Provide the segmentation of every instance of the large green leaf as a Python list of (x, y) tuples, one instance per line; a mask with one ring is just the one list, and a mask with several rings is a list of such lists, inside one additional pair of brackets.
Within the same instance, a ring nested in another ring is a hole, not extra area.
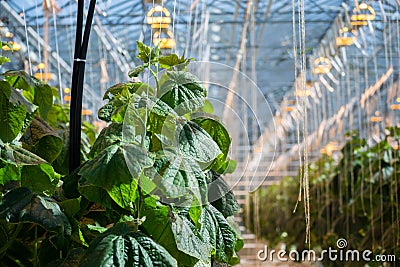
[(204, 227), (198, 232), (196, 228), (187, 218), (183, 216), (178, 216), (175, 212), (173, 219), (174, 220), (171, 226), (173, 232), (176, 240), (178, 249), (207, 263), (212, 259), (209, 258), (214, 248), (212, 242), (210, 242), (209, 237), (209, 229)]
[(80, 181), (79, 179), (79, 184), (78, 189), (80, 194), (90, 201), (95, 202), (107, 208), (112, 209), (113, 209), (113, 206), (114, 202), (106, 190), (100, 187), (96, 186), (93, 185), (87, 182), (86, 182), (83, 177)]
[(63, 147), (63, 142), (61, 138), (58, 134), (47, 122), (40, 118), (35, 118), (25, 132), (23, 137), (21, 140), (26, 144), (28, 149), (32, 152), (49, 162), (53, 162), (58, 156), (61, 152)]
[(138, 55), (137, 57), (145, 63), (149, 63), (150, 61), (154, 60), (158, 57), (160, 52), (158, 48), (153, 48), (142, 43), (143, 42), (137, 41)]
[(207, 262), (210, 261), (209, 257), (213, 249), (208, 240), (204, 240), (195, 226), (195, 225), (182, 215), (177, 212), (175, 212), (169, 207), (160, 203), (149, 197), (144, 200), (140, 214), (146, 217), (146, 219), (142, 224), (142, 226), (149, 235), (151, 235), (152, 239), (167, 249), (172, 256), (183, 266), (193, 266), (200, 260)]
[(152, 239), (140, 232), (136, 232), (129, 226), (125, 223), (118, 223), (113, 227), (97, 237), (91, 244), (85, 255), (83, 257), (79, 266), (138, 266), (168, 267), (177, 266), (176, 260), (169, 254), (167, 250), (152, 240)]
[(129, 184), (132, 182), (132, 178), (138, 178), (144, 168), (152, 166), (153, 160), (150, 154), (142, 148), (134, 144), (115, 144), (109, 146), (103, 150), (94, 158), (86, 163), (81, 169), (79, 173), (90, 184), (110, 190), (116, 185), (123, 184)]
[(5, 81), (0, 81), (0, 95), (2, 102), (3, 100), (3, 99), (8, 101), (10, 99), (11, 95), (11, 87), (9, 83)]
[(210, 205), (202, 209), (203, 211), (202, 217), (203, 227), (207, 228), (210, 235), (210, 241), (215, 247), (215, 252), (212, 257), (219, 262), (227, 263), (232, 264), (237, 264), (239, 261), (235, 252), (242, 247), (242, 241), (237, 235), (236, 231), (231, 227), (229, 223), (224, 217), (217, 209)]
[(48, 164), (40, 164), (38, 165), (27, 165), (23, 166), (21, 176), (21, 186), (29, 188), (34, 192), (40, 194), (45, 193), (48, 195), (52, 195), (56, 188), (59, 181), (59, 175), (56, 174), (52, 166)]
[(10, 85), (4, 81), (0, 81), (0, 91), (1, 89), (0, 98), (0, 139), (4, 142), (10, 142), (14, 140), (23, 129), (24, 123), (26, 117), (27, 111), (26, 107), (23, 105), (13, 104), (10, 99), (12, 93)]
[(51, 108), (53, 104), (53, 90), (49, 85), (42, 82), (34, 77), (30, 76), (24, 71), (8, 71), (4, 74), (9, 83), (13, 84), (14, 88), (19, 88), (27, 91), (33, 94), (33, 103), (39, 107), (40, 114), (42, 118), (47, 119), (47, 115)]
[(11, 181), (19, 181), (21, 177), (21, 168), (14, 164), (5, 162), (6, 163), (0, 163), (0, 185), (4, 185)]
[(29, 113), (34, 113), (37, 108), (37, 106), (33, 104), (29, 101), (19, 92), (13, 88), (11, 88), (11, 94), (9, 100), (11, 103), (17, 106), (24, 106), (28, 114)]
[(35, 85), (40, 83), (40, 81), (35, 78), (30, 76), (29, 74), (24, 71), (20, 70), (11, 70), (4, 73), (5, 78), (13, 87), (18, 89), (22, 89), (29, 92), (34, 93), (33, 88)]
[(111, 120), (112, 113), (114, 109), (112, 103), (107, 103), (99, 109), (98, 114), (98, 118), (101, 120), (108, 122), (112, 121)]
[(141, 82), (127, 82), (125, 83), (120, 83), (113, 86), (108, 89), (107, 90), (104, 95), (103, 100), (110, 100), (114, 98), (119, 97), (123, 92), (127, 90), (129, 93), (133, 94), (135, 93), (139, 95), (143, 92), (148, 92), (153, 95), (154, 90), (153, 88)]
[(138, 108), (145, 109), (145, 116), (143, 116), (143, 121), (146, 121), (145, 117), (147, 117), (147, 130), (156, 133), (162, 133), (166, 134), (174, 132), (176, 123), (177, 115), (175, 111), (164, 102), (154, 97), (143, 96), (137, 99), (134, 104)]
[(99, 153), (106, 148), (111, 145), (116, 144), (122, 141), (122, 133), (123, 125), (119, 123), (111, 123), (110, 125), (104, 128), (103, 128), (92, 147), (92, 148), (89, 155), (92, 157), (96, 156)]
[[(63, 142), (63, 146), (61, 151), (57, 158), (53, 161), (53, 166), (55, 170), (59, 173), (63, 175), (67, 175), (69, 172), (69, 148), (70, 150), (69, 141), (69, 129), (65, 127), (65, 128), (61, 129), (58, 131), (58, 135), (62, 138)], [(82, 136), (80, 148), (81, 160), (81, 164), (87, 161), (88, 159), (88, 155), (90, 151), (90, 144), (87, 137), (83, 131), (80, 136)]]
[(11, 62), (10, 58), (2, 56), (0, 56), (0, 66), (5, 63)]
[(233, 193), (228, 185), (221, 176), (214, 172), (210, 171), (207, 176), (208, 176), (208, 199), (211, 204), (226, 217), (234, 215), (238, 210), (239, 206)]
[(147, 176), (151, 178), (161, 192), (162, 196), (174, 199), (174, 198), (187, 197), (194, 195), (197, 199), (199, 201), (203, 203), (206, 201), (207, 188), (206, 181), (206, 177), (196, 162), (192, 161), (192, 160), (181, 157), (172, 151), (164, 151), (164, 153), (160, 153), (156, 160), (153, 168), (146, 171)]
[(49, 112), (47, 116), (47, 120), (46, 120), (50, 125), (52, 127), (55, 129), (59, 128), (61, 125), (61, 128), (69, 122), (69, 108), (66, 107), (59, 104), (54, 104)]
[(231, 143), (231, 138), (228, 132), (224, 126), (220, 122), (215, 119), (209, 118), (197, 118), (193, 120), (195, 122), (209, 134), (218, 145), (223, 154), (218, 155), (214, 161), (211, 167), (214, 171), (216, 171), (221, 174), (228, 173), (232, 173), (236, 167), (236, 162), (231, 160), (227, 160), (229, 150)]
[(218, 121), (214, 119), (208, 118), (199, 118), (192, 120), (196, 123), (208, 133), (211, 137), (218, 145), (218, 146), (223, 154), (224, 154), (225, 158), (222, 158), (225, 160), (228, 154), (231, 143), (231, 138), (228, 132), (224, 126)]
[(132, 177), (126, 164), (122, 148), (119, 144), (108, 146), (108, 147), (104, 149), (95, 157), (84, 165), (82, 167), (79, 173), (87, 182), (93, 185), (110, 189), (116, 184), (125, 183), (131, 183)]
[(5, 144), (3, 148), (1, 150), (1, 157), (4, 161), (14, 163), (18, 165), (34, 165), (38, 164), (47, 163), (45, 160), (25, 149), (16, 145), (10, 144)]
[(57, 233), (66, 236), (71, 236), (71, 226), (65, 214), (61, 210), (59, 206), (56, 202), (49, 198), (33, 194), (28, 188), (21, 187), (8, 192), (3, 198), (0, 204), (0, 218), (6, 219), (9, 223), (30, 222), (39, 224), (49, 231)]
[(179, 125), (177, 131), (179, 152), (184, 156), (201, 163), (208, 163), (214, 160), (221, 152), (216, 142), (212, 139), (208, 133), (195, 123), (190, 121), (183, 121)]
[(138, 189), (138, 185), (136, 180), (131, 180), (133, 181), (129, 184), (122, 184), (114, 185), (111, 189), (107, 190), (107, 191), (109, 195), (114, 201), (116, 203), (121, 207), (125, 209), (132, 209), (134, 205), (133, 204), (139, 195)]
[(179, 115), (183, 115), (197, 110), (204, 106), (204, 99), (208, 93), (196, 76), (184, 71), (168, 71), (166, 74), (168, 78), (161, 86), (157, 94), (160, 99), (166, 103), (176, 111)]
[(169, 69), (170, 68), (176, 66), (180, 69), (184, 69), (189, 63), (191, 59), (185, 59), (184, 56), (178, 57), (178, 55), (174, 54), (169, 54), (171, 55), (160, 56), (159, 59), (160, 67), (163, 68)]
[(59, 203), (60, 207), (62, 208), (64, 212), (67, 216), (71, 223), (72, 230), (71, 239), (72, 240), (82, 245), (87, 247), (89, 246), (85, 239), (85, 238), (80, 228), (80, 224), (76, 218), (76, 216), (79, 212), (81, 209), (81, 197), (72, 199), (63, 200), (65, 201)]
[(47, 119), (47, 116), (52, 107), (53, 103), (53, 94), (52, 90), (50, 86), (46, 84), (42, 84), (35, 86), (34, 99), (33, 104), (37, 105), (39, 108), (40, 114), (42, 118)]

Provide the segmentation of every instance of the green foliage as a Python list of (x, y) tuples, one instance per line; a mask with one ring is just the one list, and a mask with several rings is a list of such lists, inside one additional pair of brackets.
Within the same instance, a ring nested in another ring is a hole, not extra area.
[(29, 125), (30, 115), (35, 111), (36, 107), (28, 101), (13, 88), (11, 86), (8, 82), (4, 81), (0, 81), (0, 123), (2, 126), (0, 130), (0, 139), (4, 142), (11, 142), (23, 131), (27, 124)]
[(0, 65), (4, 65), (2, 64), (10, 62), (10, 58), (2, 56), (0, 56)]
[(39, 111), (40, 115), (43, 119), (47, 119), (48, 114), (52, 107), (53, 103), (53, 92), (52, 87), (29, 75), (23, 71), (9, 71), (3, 74), (6, 80), (11, 84), (13, 88), (17, 89), (21, 89), (25, 91), (25, 96), (29, 96), (33, 98), (33, 104), (39, 107)]
[(61, 210), (58, 204), (54, 200), (32, 193), (32, 191), (27, 188), (21, 187), (22, 188), (17, 188), (9, 192), (4, 196), (0, 205), (0, 218), (5, 220), (10, 223), (31, 222), (35, 223), (56, 234), (67, 237), (71, 235), (71, 226), (65, 214)]
[[(311, 247), (317, 251), (329, 247), (336, 247), (336, 241), (340, 238), (344, 238), (348, 241), (349, 249), (356, 249), (360, 251), (372, 248), (374, 254), (391, 254), (400, 255), (400, 251), (397, 243), (400, 238), (397, 219), (399, 215), (398, 195), (400, 182), (400, 152), (392, 147), (399, 144), (399, 127), (390, 127), (386, 131), (385, 139), (374, 145), (368, 145), (366, 140), (358, 138), (354, 133), (348, 134), (348, 140), (341, 150), (341, 157), (337, 160), (325, 155), (315, 162), (310, 164), (309, 169), (311, 208)], [(287, 177), (279, 183), (258, 191), (249, 208), (250, 214), (255, 214), (257, 207), (260, 221), (254, 221), (253, 216), (249, 216), (247, 223), (251, 229), (257, 224), (262, 226), (260, 230), (260, 236), (270, 241), (273, 246), (284, 241), (288, 247), (294, 246), (299, 250), (305, 249), (304, 238), (304, 220), (301, 202), (295, 214), (292, 213), (298, 196), (299, 185), (298, 179)], [(258, 198), (258, 202), (253, 201)], [(338, 266), (343, 266), (341, 262)]]
[(198, 79), (193, 75), (187, 72), (183, 71), (167, 71), (165, 80), (162, 84), (160, 88), (157, 92), (158, 97), (176, 111), (179, 115), (183, 115), (192, 112), (196, 111), (204, 106), (204, 99), (206, 96), (207, 91), (206, 90)]
[(137, 230), (137, 226), (128, 225), (127, 223), (117, 223), (114, 227), (99, 235), (96, 239), (92, 241), (89, 248), (83, 257), (79, 266), (155, 266), (170, 267), (177, 266), (176, 260), (165, 250), (165, 248), (156, 243), (150, 238)]
[[(8, 71), (0, 82), (0, 118), (2, 126), (0, 130), (0, 258), (6, 265), (45, 266), (207, 266), (220, 263), (237, 264), (239, 260), (236, 253), (244, 244), (231, 217), (239, 209), (233, 193), (220, 175), (233, 170), (234, 162), (227, 157), (231, 141), (229, 134), (217, 118), (211, 117), (213, 110), (211, 103), (205, 100), (206, 90), (198, 79), (186, 71), (191, 59), (174, 55), (161, 55), (161, 51), (138, 42), (138, 58), (143, 62), (128, 74), (132, 77), (139, 77), (147, 70), (155, 78), (156, 88), (141, 82), (132, 81), (115, 85), (107, 90), (103, 99), (108, 102), (98, 111), (99, 118), (109, 123), (98, 136), (94, 127), (84, 122), (82, 129), (81, 154), (82, 164), (74, 173), (68, 173), (69, 147), (69, 109), (53, 102), (59, 98), (54, 89), (22, 71)], [(198, 117), (199, 111), (203, 112), (204, 118)], [(162, 69), (165, 74), (157, 78)]]

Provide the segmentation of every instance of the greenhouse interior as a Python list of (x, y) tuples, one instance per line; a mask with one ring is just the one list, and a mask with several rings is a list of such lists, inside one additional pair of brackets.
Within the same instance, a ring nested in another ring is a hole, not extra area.
[(400, 266), (400, 25), (400, 0), (235, 0), (0, 0), (0, 266), (244, 266)]

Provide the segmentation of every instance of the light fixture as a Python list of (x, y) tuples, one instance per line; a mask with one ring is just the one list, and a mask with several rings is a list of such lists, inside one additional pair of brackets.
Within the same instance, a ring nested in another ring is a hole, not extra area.
[(42, 62), (37, 65), (37, 69), (45, 69), (46, 65), (46, 64)]
[(52, 80), (54, 74), (52, 73), (34, 73), (34, 77), (40, 80), (44, 80), (47, 81)]
[(145, 3), (152, 4), (157, 4), (161, 5), (163, 2), (163, 0), (144, 0)]
[(172, 21), (170, 16), (170, 12), (164, 7), (158, 5), (154, 7), (150, 9), (150, 10), (147, 14), (147, 23), (151, 25), (152, 28), (156, 28), (161, 29), (159, 28), (166, 29), (170, 25)]
[(395, 103), (391, 105), (391, 109), (394, 110), (400, 110), (400, 97), (398, 98), (396, 98)]
[(71, 90), (69, 87), (65, 87), (67, 88), (64, 88), (64, 93), (66, 94), (70, 94)]
[(365, 3), (362, 3), (357, 6), (359, 7), (354, 8), (353, 13), (351, 17), (351, 25), (356, 27), (365, 26), (368, 24), (368, 21), (373, 21), (375, 18), (375, 12), (373, 8)]
[(63, 99), (64, 99), (65, 102), (70, 102), (71, 100), (71, 96), (69, 95), (64, 95)]
[(356, 31), (354, 29), (352, 30), (347, 27), (343, 27), (343, 28), (339, 30), (339, 35), (340, 36), (336, 37), (336, 44), (338, 47), (345, 46), (349, 46), (353, 44), (357, 39), (356, 34), (355, 36)]
[(158, 46), (162, 49), (171, 49), (175, 47), (176, 46), (176, 42), (173, 35), (172, 31), (166, 30), (162, 30), (160, 31), (156, 31), (153, 36), (153, 44), (156, 46), (160, 45)]
[(331, 70), (332, 66), (331, 60), (325, 57), (318, 57), (314, 62), (313, 68), (313, 72), (316, 74), (325, 74), (329, 72)]
[(306, 97), (311, 95), (311, 91), (308, 89), (296, 89), (294, 93), (295, 96), (300, 97)]
[(320, 153), (323, 154), (325, 154), (329, 156), (333, 156), (332, 155), (334, 151), (339, 151), (341, 149), (338, 143), (339, 142), (337, 142), (332, 141), (328, 143), (324, 148), (320, 149)]
[(377, 111), (374, 113), (374, 117), (373, 115), (370, 120), (375, 123), (381, 122), (383, 121), (383, 117), (381, 115), (379, 111)]
[(11, 38), (15, 35), (14, 34), (10, 32), (6, 32), (5, 37), (7, 38)]
[[(7, 51), (19, 51), (21, 49), (21, 45), (17, 42), (5, 42), (7, 43), (3, 43), (2, 50)], [(11, 49), (10, 47), (11, 45)]]
[(93, 114), (92, 110), (88, 109), (84, 109), (83, 108), (82, 113), (83, 116), (88, 115), (89, 116)]
[(289, 99), (285, 102), (287, 103), (285, 109), (288, 112), (294, 111), (295, 109), (296, 103), (296, 99), (292, 98)]

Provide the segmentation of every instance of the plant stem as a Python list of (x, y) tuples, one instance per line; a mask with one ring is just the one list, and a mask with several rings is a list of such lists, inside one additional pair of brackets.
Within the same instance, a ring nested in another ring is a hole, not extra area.
[(140, 182), (141, 180), (139, 175), (138, 182), (138, 195), (136, 211), (137, 214), (136, 215), (137, 221), (139, 225), (140, 215), (141, 202), (141, 198), (142, 192)]
[(156, 65), (156, 72), (153, 71), (149, 65), (149, 69), (151, 73), (154, 77), (156, 82), (156, 87), (157, 89), (156, 88), (157, 92), (159, 89), (159, 85), (158, 72), (158, 68)]
[(35, 229), (34, 234), (35, 232), (34, 250), (34, 257), (33, 262), (34, 260), (33, 265), (34, 267), (38, 266), (38, 249), (37, 232), (37, 225), (35, 225)]
[(11, 237), (8, 241), (4, 246), (0, 248), (0, 255), (7, 251), (7, 250), (12, 244), (22, 228), (22, 224), (18, 224), (14, 232)]
[(23, 267), (25, 267), (25, 265), (21, 263), (21, 261), (13, 256), (11, 255), (6, 255), (8, 258), (15, 262), (18, 266)]

